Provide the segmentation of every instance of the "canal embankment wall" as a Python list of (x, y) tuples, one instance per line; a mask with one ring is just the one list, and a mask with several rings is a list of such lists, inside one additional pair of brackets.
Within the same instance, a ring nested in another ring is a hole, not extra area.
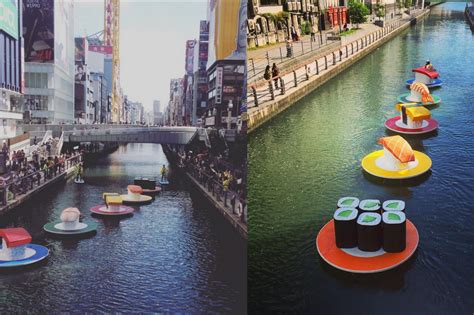
[(168, 145), (163, 145), (163, 151), (171, 164), (182, 171), (186, 178), (197, 190), (201, 195), (205, 197), (236, 230), (242, 237), (247, 238), (247, 226), (246, 222), (247, 212), (247, 204), (233, 197), (231, 191), (225, 191), (219, 184), (214, 182), (208, 178), (199, 178), (198, 174), (193, 174), (189, 171), (179, 168), (179, 158), (176, 152), (171, 149)]
[[(338, 48), (330, 54), (325, 56), (325, 62), (319, 62), (316, 59), (316, 70), (315, 74), (308, 74), (308, 64), (302, 67), (304, 72), (302, 81), (298, 82), (301, 75), (294, 71), (294, 89), (282, 89), (281, 95), (276, 95), (276, 91), (269, 91), (275, 93), (266, 102), (251, 108), (249, 105), (248, 118), (248, 133), (252, 132), (294, 104), (301, 99), (314, 91), (325, 83), (350, 67), (405, 30), (427, 16), (430, 12), (430, 8), (426, 8), (423, 12), (403, 22), (400, 22), (395, 28), (394, 25), (388, 26), (373, 34), (369, 34), (364, 37), (346, 45), (345, 46), (345, 59), (340, 55), (344, 50), (343, 46)], [(290, 82), (286, 84), (289, 86), (293, 82)], [(256, 92), (254, 98), (258, 98)], [(350, 49), (352, 54), (348, 54)], [(357, 51), (354, 50), (357, 46)]]

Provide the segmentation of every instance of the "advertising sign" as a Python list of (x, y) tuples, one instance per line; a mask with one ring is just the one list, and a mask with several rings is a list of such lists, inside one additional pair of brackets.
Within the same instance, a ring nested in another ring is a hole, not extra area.
[(201, 42), (208, 41), (209, 39), (209, 25), (208, 21), (202, 20), (200, 22), (200, 34), (199, 41)]
[(23, 31), (25, 51), (25, 62), (54, 62), (54, 0), (23, 0)]
[(224, 71), (223, 67), (217, 67), (216, 70), (216, 81), (215, 90), (216, 94), (215, 99), (215, 104), (221, 104), (222, 102), (223, 82), (223, 75)]
[(18, 39), (18, 5), (17, 0), (2, 0), (0, 3), (0, 29), (7, 33), (15, 39)]
[(186, 44), (186, 52), (185, 69), (187, 74), (190, 75), (193, 73), (194, 50), (195, 49), (196, 41), (194, 40), (188, 40)]

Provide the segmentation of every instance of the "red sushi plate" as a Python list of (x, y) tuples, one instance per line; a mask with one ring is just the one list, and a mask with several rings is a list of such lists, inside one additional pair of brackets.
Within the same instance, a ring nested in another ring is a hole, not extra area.
[(336, 246), (334, 220), (330, 220), (319, 232), (316, 239), (316, 246), (319, 254), (327, 263), (335, 268), (345, 271), (355, 273), (375, 273), (390, 270), (400, 265), (409, 259), (415, 252), (418, 246), (419, 240), (419, 235), (417, 230), (413, 223), (409, 220), (406, 221), (406, 247), (404, 251), (399, 253), (384, 253), (381, 255), (373, 257), (362, 257), (350, 255)]

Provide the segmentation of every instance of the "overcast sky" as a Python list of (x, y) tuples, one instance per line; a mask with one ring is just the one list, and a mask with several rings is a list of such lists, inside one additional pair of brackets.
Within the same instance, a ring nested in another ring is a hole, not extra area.
[[(150, 110), (154, 99), (161, 100), (162, 108), (168, 103), (169, 93), (169, 81), (173, 78), (179, 78), (184, 76), (185, 46), (186, 40), (198, 38), (199, 32), (199, 20), (206, 20), (207, 0), (176, 0), (172, 1), (156, 0), (121, 0), (120, 37), (121, 83), (124, 93), (133, 101), (142, 102), (145, 107)], [(74, 0), (74, 31), (76, 36), (90, 35), (103, 29), (103, 0)]]

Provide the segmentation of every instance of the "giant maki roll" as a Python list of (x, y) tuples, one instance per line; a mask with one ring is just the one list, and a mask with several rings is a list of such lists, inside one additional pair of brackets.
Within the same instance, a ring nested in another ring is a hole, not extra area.
[(359, 199), (355, 197), (343, 197), (338, 200), (337, 205), (338, 208), (357, 208), (359, 204)]
[(404, 251), (406, 246), (406, 217), (404, 212), (398, 211), (385, 211), (382, 216), (383, 236), (383, 248), (385, 252), (393, 253), (400, 252)]
[(359, 206), (360, 213), (364, 213), (368, 212), (373, 213), (379, 213), (380, 215), (381, 204), (380, 200), (371, 199), (368, 199), (360, 201)]
[(336, 242), (336, 246), (340, 248), (352, 248), (357, 246), (357, 219), (358, 213), (357, 209), (353, 208), (341, 208), (335, 211), (334, 218), (335, 232)]
[(405, 209), (405, 202), (400, 200), (388, 200), (384, 202), (383, 203), (382, 208), (384, 212), (387, 211), (404, 211)]
[(359, 215), (357, 220), (357, 224), (358, 246), (360, 250), (365, 251), (371, 252), (379, 250), (382, 246), (382, 234), (381, 215), (375, 212), (367, 212)]

